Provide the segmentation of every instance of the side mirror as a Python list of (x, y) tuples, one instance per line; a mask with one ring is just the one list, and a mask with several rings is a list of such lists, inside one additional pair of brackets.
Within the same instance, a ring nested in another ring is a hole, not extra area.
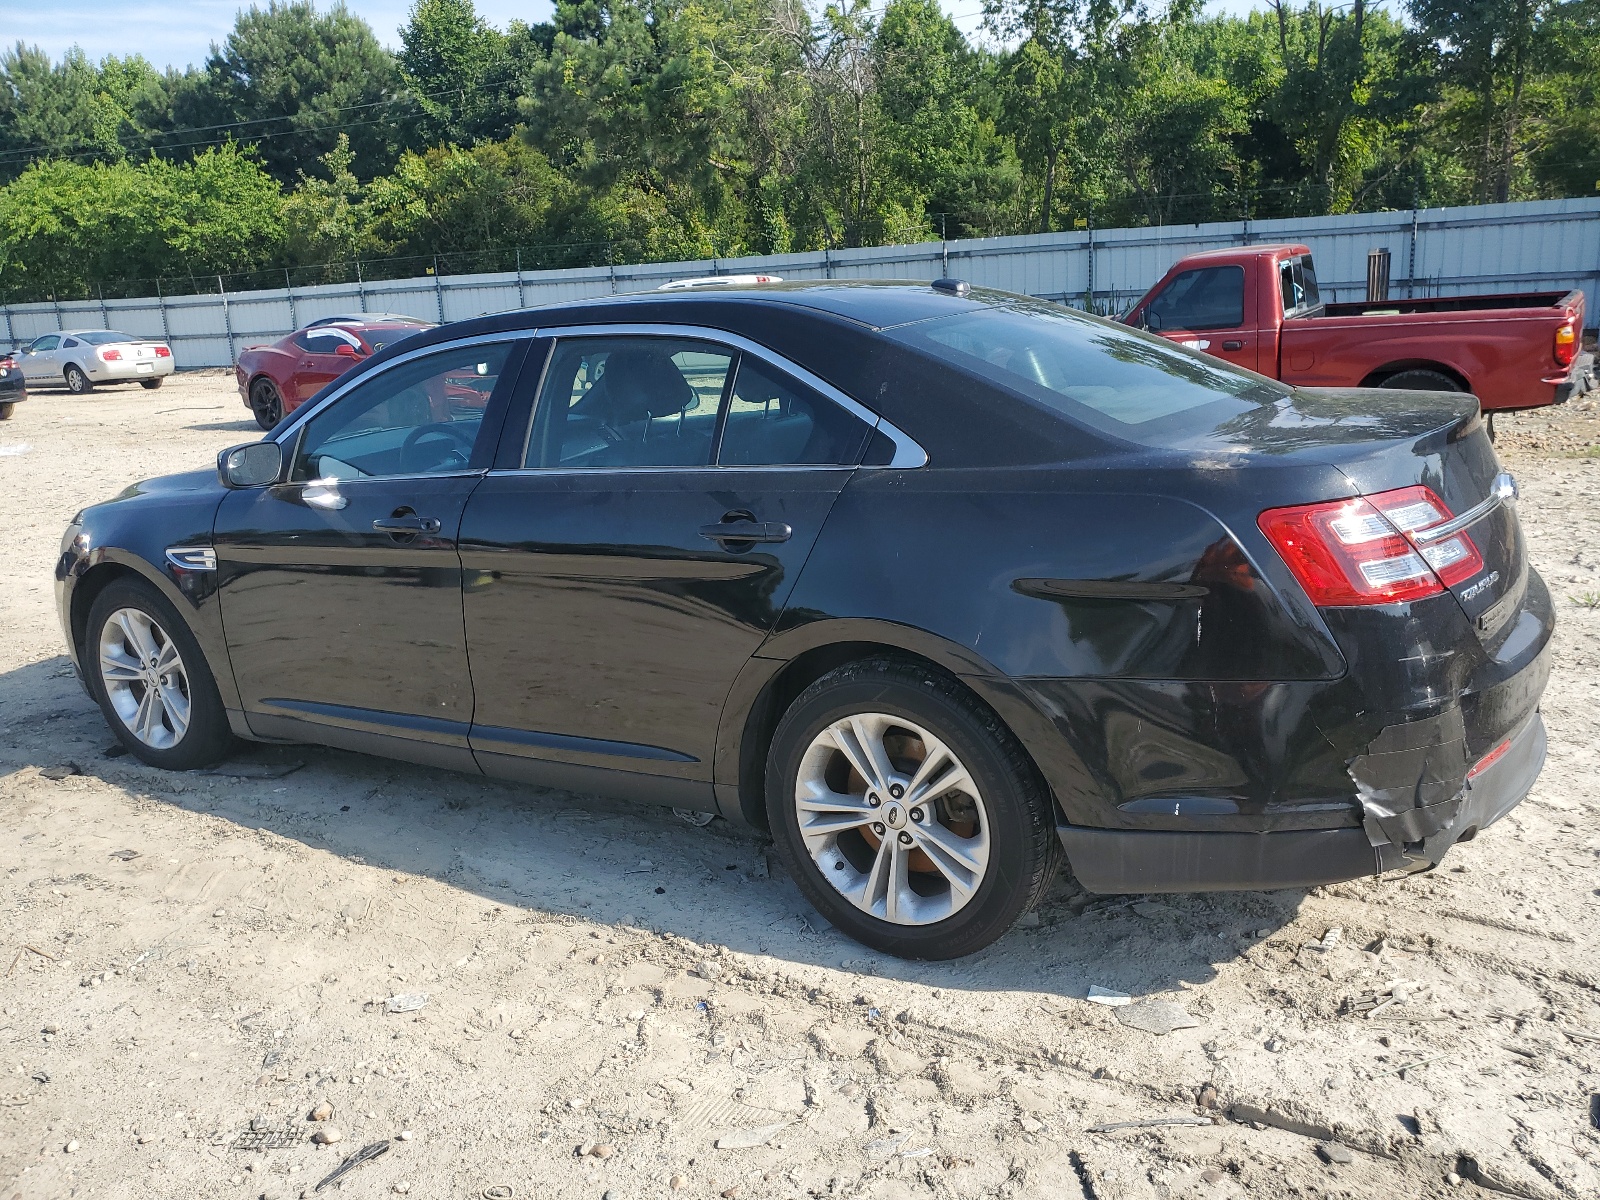
[(340, 342), (335, 351), (336, 356), (352, 358), (358, 358), (362, 357), (361, 353), (352, 345), (348, 343)]
[(283, 465), (282, 448), (275, 442), (264, 441), (240, 445), (222, 451), (218, 459), (218, 474), (223, 485), (231, 489), (261, 487), (278, 481)]
[(1151, 331), (1159, 332), (1162, 328), (1163, 323), (1159, 313), (1154, 312), (1147, 309), (1142, 315), (1142, 322), (1145, 328)]

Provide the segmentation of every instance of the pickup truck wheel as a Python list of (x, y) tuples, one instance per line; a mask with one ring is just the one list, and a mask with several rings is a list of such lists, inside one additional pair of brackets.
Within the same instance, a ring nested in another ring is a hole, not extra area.
[(1386, 389), (1449, 392), (1459, 393), (1463, 390), (1455, 380), (1440, 372), (1422, 368), (1404, 370), (1385, 379), (1379, 386)]

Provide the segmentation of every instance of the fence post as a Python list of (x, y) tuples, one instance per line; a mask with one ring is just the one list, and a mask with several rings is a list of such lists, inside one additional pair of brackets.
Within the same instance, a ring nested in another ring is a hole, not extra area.
[(521, 256), (519, 247), (516, 252), (516, 267), (518, 302), (519, 308), (526, 308), (524, 293), (524, 282), (522, 272)]
[(824, 254), (825, 277), (829, 279), (833, 279), (833, 269), (831, 257), (831, 249), (825, 246)]
[(10, 309), (9, 300), (7, 300), (3, 306), (6, 325), (6, 339), (7, 345), (4, 349), (8, 350), (16, 345)]
[(103, 294), (103, 286), (98, 282), (96, 288), (103, 325), (106, 330), (110, 330), (109, 318), (107, 308)]
[(614, 264), (608, 264), (609, 281), (611, 294), (615, 295), (617, 291), (616, 272)]
[(1094, 311), (1096, 257), (1094, 239), (1094, 227), (1091, 213), (1086, 227), (1088, 262), (1087, 280), (1088, 308), (1090, 312)]
[(941, 241), (941, 273), (943, 278), (949, 278), (948, 245), (948, 241)]
[(160, 311), (163, 334), (163, 339), (168, 342), (170, 347), (171, 336), (166, 305), (161, 289), (160, 280), (157, 276), (155, 280), (158, 304)]
[(1414, 207), (1411, 213), (1410, 233), (1408, 255), (1407, 286), (1407, 300), (1414, 299), (1414, 284), (1416, 268), (1418, 228), (1418, 210)]
[(231, 316), (222, 276), (219, 272), (217, 276), (224, 320), (225, 330), (228, 342), (229, 358), (230, 366), (236, 361), (235, 346), (233, 332), (231, 326)]
[(364, 288), (364, 283), (361, 270), (361, 264), (359, 258), (355, 260), (358, 288), (360, 311), (363, 313), (367, 312), (366, 295)]
[(440, 325), (445, 323), (444, 309), (442, 295), (442, 281), (439, 273), (440, 269), (439, 255), (434, 254), (434, 272), (437, 310)]
[(289, 268), (285, 268), (285, 285), (291, 320), (291, 329), (299, 329)]

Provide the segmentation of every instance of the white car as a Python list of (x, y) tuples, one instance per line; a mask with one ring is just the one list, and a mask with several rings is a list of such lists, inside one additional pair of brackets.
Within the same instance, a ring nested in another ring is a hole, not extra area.
[(116, 330), (96, 330), (64, 330), (39, 336), (14, 354), (29, 387), (60, 385), (75, 394), (85, 394), (99, 384), (139, 381), (147, 390), (157, 388), (176, 368), (170, 347), (164, 342), (139, 338)]

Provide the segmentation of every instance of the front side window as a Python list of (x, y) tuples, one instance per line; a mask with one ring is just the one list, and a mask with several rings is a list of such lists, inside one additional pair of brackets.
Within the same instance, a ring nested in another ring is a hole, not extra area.
[(529, 467), (600, 468), (675, 466), (706, 466), (711, 463), (718, 413), (734, 360), (733, 352), (714, 344), (685, 339), (618, 336), (564, 339), (557, 342), (537, 404), (524, 465)]
[(1161, 331), (1198, 331), (1241, 327), (1244, 321), (1244, 269), (1237, 265), (1189, 269), (1176, 275), (1161, 292), (1148, 303), (1145, 313), (1146, 323), (1150, 329)]
[(326, 479), (353, 480), (373, 477), (455, 473), (467, 469), (481, 431), (484, 410), (499, 381), (514, 343), (498, 342), (438, 352), (399, 364), (368, 377), (306, 423), (290, 477), (295, 480)]
[(719, 466), (779, 465), (856, 465), (871, 429), (852, 414), (753, 357), (742, 357), (730, 398), (718, 455)]
[(29, 348), (35, 352), (53, 351), (58, 348), (61, 339), (56, 335), (46, 335), (35, 340)]
[(296, 336), (296, 343), (309, 354), (337, 354), (341, 345), (347, 345), (355, 349), (360, 349), (360, 342), (352, 336), (343, 332), (325, 328), (315, 328)]

